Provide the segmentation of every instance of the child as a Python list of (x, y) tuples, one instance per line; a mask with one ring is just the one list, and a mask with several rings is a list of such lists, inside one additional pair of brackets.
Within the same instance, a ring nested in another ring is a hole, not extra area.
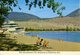
[(44, 40), (43, 47), (48, 47), (49, 42), (45, 41)]

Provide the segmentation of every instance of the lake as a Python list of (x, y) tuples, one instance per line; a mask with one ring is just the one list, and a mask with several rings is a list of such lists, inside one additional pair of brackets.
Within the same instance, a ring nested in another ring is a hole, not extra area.
[(25, 33), (25, 35), (34, 36), (38, 36), (42, 38), (57, 39), (63, 39), (64, 41), (75, 42), (80, 42), (80, 32), (48, 32), (44, 31), (46, 32), (33, 32)]

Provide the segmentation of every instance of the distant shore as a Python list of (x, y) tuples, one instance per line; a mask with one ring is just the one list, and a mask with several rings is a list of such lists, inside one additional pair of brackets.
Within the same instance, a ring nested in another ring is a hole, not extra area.
[(25, 31), (80, 31), (80, 29), (78, 28), (73, 28), (69, 27), (71, 28), (67, 27), (63, 29), (37, 29), (29, 28), (25, 28)]

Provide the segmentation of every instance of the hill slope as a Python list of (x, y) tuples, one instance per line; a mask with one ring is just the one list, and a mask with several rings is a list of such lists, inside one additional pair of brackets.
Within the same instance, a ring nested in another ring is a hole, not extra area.
[(80, 8), (76, 10), (67, 15), (67, 16), (71, 17), (80, 16)]
[(39, 29), (57, 29), (66, 28), (66, 26), (74, 28), (80, 28), (80, 17), (65, 17), (61, 18), (50, 19), (46, 20), (48, 19), (44, 20), (30, 20), (26, 22), (27, 21), (16, 21), (17, 24), (21, 27), (26, 28)]
[(38, 19), (40, 18), (34, 15), (29, 14), (20, 12), (11, 12), (8, 16), (9, 21), (10, 20), (21, 21), (26, 21), (32, 19)]

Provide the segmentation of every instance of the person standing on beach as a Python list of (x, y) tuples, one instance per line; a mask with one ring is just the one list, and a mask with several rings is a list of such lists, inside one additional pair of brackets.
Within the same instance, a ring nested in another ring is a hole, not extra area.
[(39, 44), (41, 40), (38, 36), (38, 38), (36, 42), (37, 45), (41, 45)]

